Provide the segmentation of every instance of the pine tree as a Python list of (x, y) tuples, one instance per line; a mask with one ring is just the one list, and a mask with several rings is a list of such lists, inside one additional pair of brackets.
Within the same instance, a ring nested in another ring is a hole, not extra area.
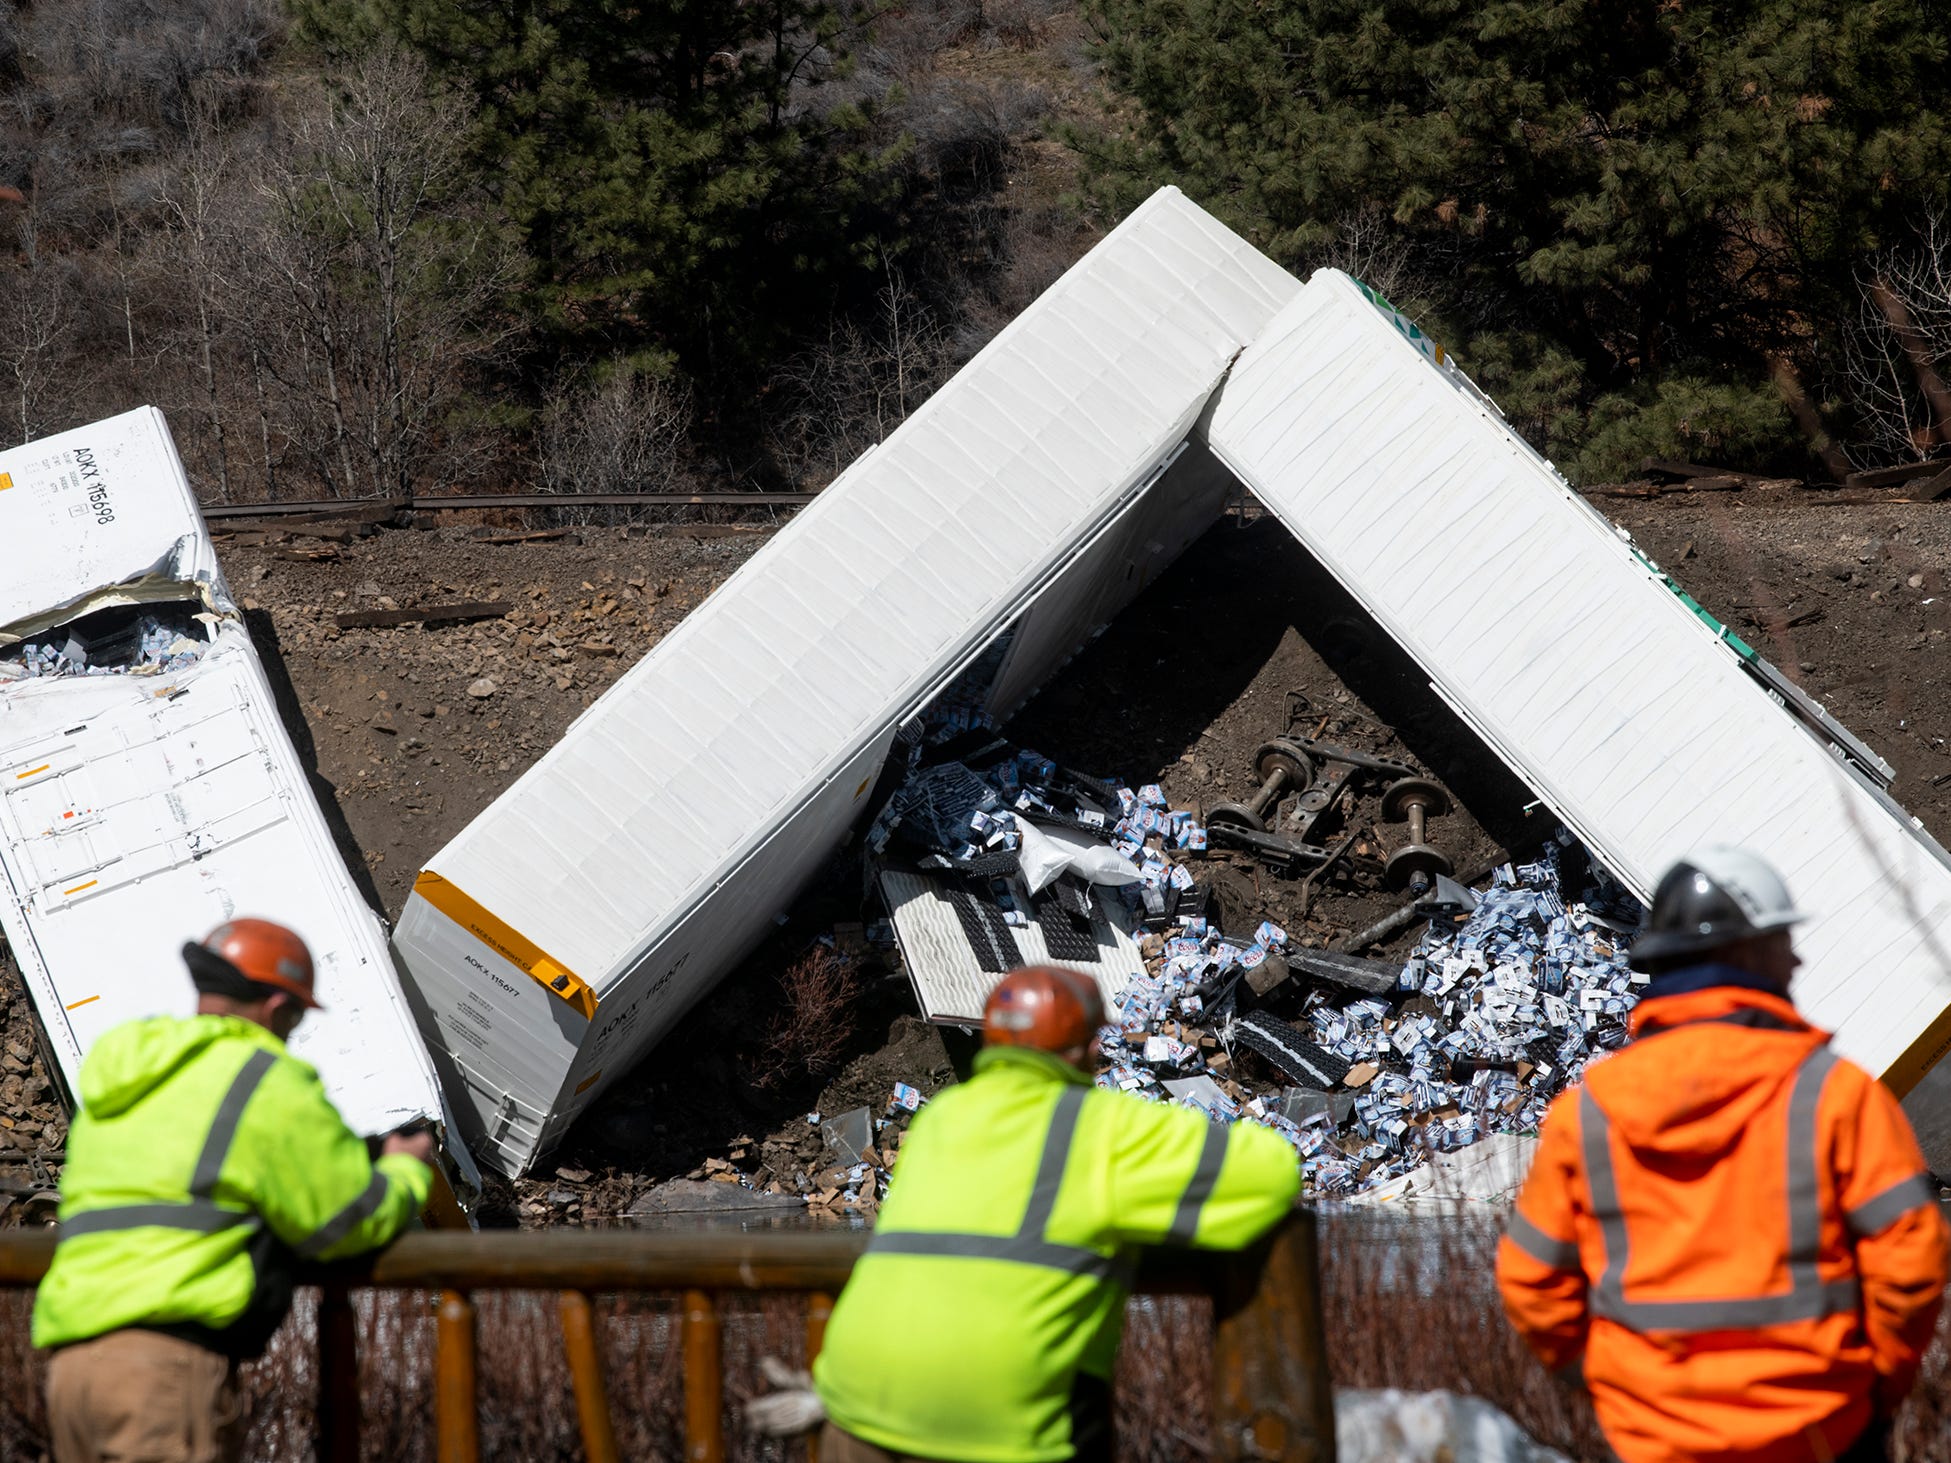
[(467, 95), (474, 107), (473, 155), (502, 206), (523, 233), (536, 278), (526, 299), (566, 350), (679, 354), (697, 371), (737, 363), (823, 311), (846, 279), (871, 262), (887, 191), (886, 152), (860, 106), (825, 102), (824, 85), (845, 71), (842, 17), (823, 0), (504, 0), (473, 6), (438, 0), (300, 0), (301, 33), (330, 49), (358, 52), (389, 31), (426, 58), (435, 75)]
[(1786, 433), (1787, 418), (1767, 387), (1769, 358), (1784, 355), (1819, 384), (1861, 260), (1944, 192), (1951, 147), (1951, 78), (1943, 10), (1923, 0), (1334, 0), (1085, 0), (1110, 82), (1132, 104), (1124, 130), (1083, 139), (1098, 195), (1118, 207), (1160, 182), (1174, 181), (1291, 265), (1325, 258), (1348, 220), (1378, 215), (1418, 263), (1413, 273), (1467, 366), (1536, 415), (1541, 438), (1602, 470), (1708, 418), (1731, 450)]

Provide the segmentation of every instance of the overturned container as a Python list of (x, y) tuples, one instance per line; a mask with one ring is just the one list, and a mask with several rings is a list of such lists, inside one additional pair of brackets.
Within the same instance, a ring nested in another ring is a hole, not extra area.
[(900, 729), (974, 668), (970, 700), (999, 718), (1017, 706), (1223, 510), (1232, 481), (1187, 437), (1230, 362), (1299, 284), (1172, 189), (1140, 208), (879, 445), (862, 457), (573, 724), (561, 743), (429, 862), (395, 932), (427, 1038), (484, 1163), (519, 1174), (762, 938), (861, 817)]
[[(759, 940), (857, 824), (898, 739), (943, 698), (1000, 722), (1197, 536), (1244, 483), (1422, 667), (1440, 697), (1641, 898), (1666, 864), (1706, 842), (1741, 841), (1778, 865), (1814, 916), (1802, 932), (1797, 996), (1847, 1052), (1902, 1091), (1951, 1044), (1951, 860), (1889, 794), (1890, 769), (1766, 661), (1699, 609), (1531, 449), (1445, 353), (1388, 303), (1334, 269), (1300, 282), (1169, 187), (1150, 198), (880, 445), (863, 456), (593, 706), (539, 763), (432, 859), (395, 934), (422, 1027), (479, 1157), (522, 1173)], [(937, 890), (883, 883), (925, 1011), (967, 1020), (993, 978)], [(1129, 956), (1111, 932), (1087, 967), (1110, 987)]]
[(1836, 1032), (1836, 1047), (1903, 1094), (1951, 1047), (1951, 856), (1891, 795), (1892, 769), (1792, 681), (1691, 599), (1523, 440), (1449, 355), (1381, 296), (1336, 270), (1319, 270), (1239, 359), (1206, 423), (1208, 446), (1421, 667), (1437, 694), (1641, 901), (1673, 861), (1709, 843), (1744, 844), (1776, 865), (1811, 918), (1797, 930), (1796, 1003), (1813, 1021)]
[[(382, 924), (358, 893), (280, 718), (272, 687), (218, 565), (214, 549), (161, 413), (145, 408), (0, 453), (0, 876), (0, 923), (27, 985), (54, 1067), (71, 1095), (82, 1058), (100, 1033), (128, 1018), (192, 1010), (195, 996), (178, 950), (233, 914), (273, 918), (297, 930), (314, 953), (321, 1011), (302, 1025), (290, 1046), (317, 1069), (332, 1099), (354, 1130), (375, 1135), (424, 1119), (447, 1129), (440, 1089), (402, 992)], [(475, 1169), (456, 1143), (451, 1176), (463, 1196), (475, 1187)]]

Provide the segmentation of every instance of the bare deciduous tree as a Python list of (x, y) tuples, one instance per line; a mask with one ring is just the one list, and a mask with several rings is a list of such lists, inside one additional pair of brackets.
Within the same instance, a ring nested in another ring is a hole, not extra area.
[(1860, 307), (1845, 336), (1851, 389), (1871, 431), (1859, 454), (1866, 460), (1905, 461), (1923, 458), (1937, 445), (1951, 445), (1951, 416), (1945, 409), (1945, 378), (1951, 375), (1951, 218), (1933, 210), (1924, 217), (1913, 241), (1878, 255), (1860, 277)]
[(851, 319), (836, 319), (824, 344), (791, 358), (779, 373), (778, 383), (790, 405), (777, 429), (782, 460), (800, 465), (809, 478), (827, 482), (871, 446), (878, 444), (946, 378), (952, 358), (949, 337), (934, 313), (899, 273), (891, 270), (878, 295), (878, 315), (871, 328)]
[(64, 360), (66, 338), (74, 328), (76, 307), (69, 263), (41, 246), (39, 209), (30, 201), (13, 209), (18, 253), (14, 258), (0, 263), (0, 379), (5, 381), (12, 407), (12, 425), (23, 443), (59, 425), (58, 387), (70, 364)]
[(582, 384), (560, 384), (548, 397), (542, 416), (538, 441), (540, 477), (544, 490), (553, 493), (668, 493), (683, 473), (685, 445), (693, 417), (690, 387), (677, 376), (618, 360)]
[[(225, 435), (226, 406), (218, 382), (219, 335), (226, 316), (224, 292), (235, 284), (229, 266), (236, 251), (233, 231), (226, 227), (235, 211), (230, 202), (236, 185), (235, 159), (209, 106), (201, 104), (191, 117), (178, 166), (162, 191), (162, 200), (174, 237), (174, 255), (186, 268), (184, 281), (193, 299), (195, 319), (194, 347), (209, 427), (221, 502), (232, 498)], [(270, 463), (267, 455), (265, 476), (270, 477)], [(133, 332), (129, 349), (134, 358)]]
[(453, 428), (472, 371), (495, 359), (517, 327), (495, 307), (517, 281), (516, 257), (504, 234), (461, 186), (458, 160), (465, 119), (454, 102), (431, 87), (420, 62), (387, 50), (365, 60), (334, 94), (301, 114), (285, 145), (269, 156), (255, 187), (261, 212), (250, 289), (252, 342), (284, 399), (288, 429), (331, 495), (400, 495), (465, 476), (475, 446)]

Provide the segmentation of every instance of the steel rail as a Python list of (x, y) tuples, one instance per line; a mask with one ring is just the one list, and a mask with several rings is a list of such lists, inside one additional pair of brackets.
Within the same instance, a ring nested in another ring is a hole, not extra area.
[(540, 493), (431, 496), (402, 499), (354, 499), (215, 504), (200, 507), (205, 520), (211, 520), (308, 515), (382, 518), (408, 512), (603, 506), (655, 508), (698, 506), (740, 506), (763, 507), (803, 506), (814, 500), (816, 493), (719, 492), (693, 494), (641, 493), (544, 494)]

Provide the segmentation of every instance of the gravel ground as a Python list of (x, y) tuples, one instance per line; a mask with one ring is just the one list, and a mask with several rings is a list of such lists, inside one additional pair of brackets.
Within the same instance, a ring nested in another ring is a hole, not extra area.
[[(323, 805), (375, 905), (396, 918), (417, 871), (606, 688), (761, 544), (769, 531), (584, 529), (556, 540), (486, 544), (475, 527), (386, 532), (342, 543), (281, 533), (229, 534), (219, 546)], [(1448, 786), (1458, 804), (1429, 833), (1462, 870), (1530, 845), (1550, 830), (1524, 811), (1532, 797), (1430, 692), (1426, 680), (1275, 522), (1229, 519), (1214, 528), (1012, 721), (1009, 735), (1072, 767), (1130, 782), (1161, 781), (1177, 807), (1248, 798), (1255, 748), (1288, 729), (1408, 763)], [(1951, 684), (1939, 673), (1950, 616), (1951, 506), (1890, 502), (1844, 505), (1796, 492), (1753, 490), (1597, 501), (1661, 565), (1898, 768), (1894, 792), (1941, 839), (1951, 833)], [(739, 1149), (748, 1172), (819, 1159), (805, 1112), (881, 1103), (895, 1079), (935, 1091), (967, 1051), (915, 1022), (905, 981), (869, 966), (847, 1004), (843, 1037), (811, 1063), (775, 1051), (782, 974), (816, 936), (860, 915), (857, 872), (842, 862), (742, 970), (570, 1136), (553, 1175), (496, 1191), (490, 1217), (524, 1224), (602, 1219), (648, 1187)], [(1400, 897), (1365, 880), (1329, 883), (1302, 918), (1298, 887), (1231, 853), (1209, 862), (1228, 914), (1274, 916), (1309, 943), (1331, 943), (1397, 907)], [(0, 1181), (24, 1178), (30, 1152), (58, 1156), (62, 1131), (16, 985), (3, 985), (0, 1000)], [(437, 628), (339, 629), (333, 616), (346, 610), (424, 607), (465, 601), (509, 601), (503, 617)], [(1951, 1077), (1929, 1083), (1911, 1103), (1938, 1167), (1951, 1170)], [(1401, 837), (1367, 796), (1332, 830), (1381, 855)], [(1604, 675), (1607, 646), (1566, 646)]]

